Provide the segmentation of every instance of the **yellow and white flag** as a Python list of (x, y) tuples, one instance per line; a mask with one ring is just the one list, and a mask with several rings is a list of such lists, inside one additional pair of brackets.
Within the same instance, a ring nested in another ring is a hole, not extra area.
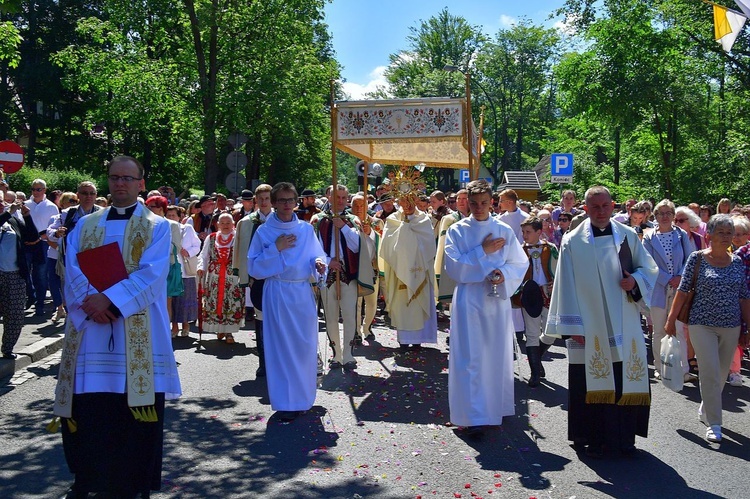
[(722, 47), (725, 52), (730, 52), (731, 48), (744, 25), (747, 18), (739, 13), (718, 5), (714, 4), (713, 7), (715, 30), (715, 39)]

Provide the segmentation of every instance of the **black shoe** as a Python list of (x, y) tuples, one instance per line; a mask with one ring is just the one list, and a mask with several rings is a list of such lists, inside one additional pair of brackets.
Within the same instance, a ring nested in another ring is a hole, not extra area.
[(357, 362), (355, 361), (352, 361), (345, 363), (343, 366), (344, 369), (348, 371), (352, 371), (356, 369), (357, 367)]
[(353, 341), (353, 344), (356, 345), (362, 345), (363, 343), (363, 339), (360, 335), (356, 335)]
[(261, 377), (266, 377), (266, 371), (264, 366), (261, 366), (256, 369), (256, 373), (255, 374), (256, 378)]
[(372, 330), (372, 326), (369, 326), (368, 329), (368, 333), (365, 339), (369, 342), (371, 342), (375, 340), (377, 338)]
[(593, 458), (597, 459), (601, 459), (605, 456), (604, 449), (603, 445), (589, 444), (586, 448), (585, 452), (587, 456)]
[(296, 419), (299, 414), (299, 411), (278, 411), (277, 414), (279, 419), (283, 422), (290, 422)]
[(329, 369), (338, 369), (342, 368), (342, 363), (338, 361), (333, 360), (329, 362)]
[(18, 355), (13, 353), (6, 353), (2, 355), (2, 358), (10, 360), (14, 360), (17, 359)]
[(479, 439), (484, 435), (485, 429), (483, 426), (469, 426), (462, 428), (459, 432), (459, 434), (465, 437), (475, 439)]

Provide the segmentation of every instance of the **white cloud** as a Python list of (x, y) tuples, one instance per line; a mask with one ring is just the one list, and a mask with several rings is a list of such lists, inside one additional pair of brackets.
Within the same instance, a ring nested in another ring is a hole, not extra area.
[(509, 16), (504, 14), (500, 16), (500, 22), (501, 26), (511, 27), (517, 24), (517, 19), (511, 16)]
[(363, 84), (348, 81), (343, 84), (343, 90), (350, 100), (360, 100), (365, 98), (365, 94), (376, 91), (379, 86), (387, 87), (387, 81), (384, 76), (387, 66), (378, 66), (368, 75), (369, 81)]

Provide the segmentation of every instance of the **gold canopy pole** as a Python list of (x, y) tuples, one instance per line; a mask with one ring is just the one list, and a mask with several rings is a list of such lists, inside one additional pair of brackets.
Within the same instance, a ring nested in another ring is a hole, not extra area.
[[(337, 110), (335, 100), (335, 80), (331, 79), (330, 82), (331, 118), (332, 156), (331, 158), (332, 166), (332, 200), (331, 205), (333, 209), (332, 217), (337, 217), (340, 211), (336, 203), (338, 189), (337, 178), (337, 157), (336, 159), (337, 142), (336, 138), (338, 134), (337, 119)], [(335, 258), (338, 263), (340, 260), (340, 229), (334, 226)], [(340, 272), (336, 270), (335, 279), (336, 300), (340, 300), (341, 291), (340, 284)]]
[(472, 119), (471, 96), (470, 84), (471, 80), (470, 74), (468, 71), (464, 74), (465, 78), (465, 92), (467, 104), (466, 105), (466, 111), (467, 115), (466, 120), (468, 152), (468, 167), (470, 175), (470, 180), (476, 180), (476, 172), (474, 171), (472, 150), (473, 146)]
[(482, 144), (483, 140), (483, 135), (484, 113), (485, 107), (483, 104), (480, 108), (480, 116), (479, 129), (477, 141), (477, 158), (476, 175), (475, 179), (478, 178), (479, 171), (481, 167)]

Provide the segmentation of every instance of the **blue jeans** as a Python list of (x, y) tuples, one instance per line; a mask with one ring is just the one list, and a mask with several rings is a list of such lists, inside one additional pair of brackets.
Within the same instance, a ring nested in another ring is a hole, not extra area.
[(56, 271), (57, 259), (47, 257), (47, 279), (50, 293), (52, 298), (53, 304), (56, 308), (62, 305), (63, 300), (61, 290), (61, 285), (62, 285), (60, 277)]
[(47, 255), (48, 243), (43, 240), (34, 245), (26, 247), (26, 261), (30, 272), (32, 289), (29, 298), (33, 299), (36, 305), (36, 311), (39, 312), (43, 311), (44, 305), (44, 301), (48, 287), (47, 276)]

